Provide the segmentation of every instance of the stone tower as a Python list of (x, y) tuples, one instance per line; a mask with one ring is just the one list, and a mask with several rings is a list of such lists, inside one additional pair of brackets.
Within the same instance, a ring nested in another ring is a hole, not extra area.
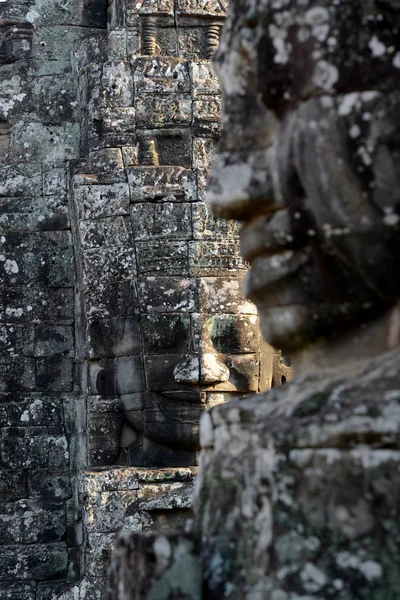
[(206, 409), (236, 396), (266, 390), (289, 376), (277, 353), (260, 339), (256, 308), (241, 296), (241, 283), (247, 267), (238, 254), (237, 226), (212, 217), (204, 201), (206, 179), (221, 131), (219, 86), (210, 64), (227, 11), (224, 2), (176, 1), (90, 0), (14, 1), (0, 2), (0, 177), (1, 367), (0, 429), (1, 433), (0, 487), (2, 495), (0, 574), (0, 599), (99, 598), (116, 534), (123, 528), (138, 531), (182, 527), (188, 514), (197, 461), (199, 417)]

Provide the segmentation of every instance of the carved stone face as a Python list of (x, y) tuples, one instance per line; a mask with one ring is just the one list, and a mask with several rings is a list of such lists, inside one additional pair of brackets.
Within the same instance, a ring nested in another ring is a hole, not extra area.
[(201, 414), (216, 404), (223, 402), (236, 395), (242, 395), (268, 388), (270, 384), (271, 355), (263, 354), (259, 331), (259, 324), (254, 305), (242, 299), (240, 294), (241, 280), (233, 273), (226, 279), (215, 277), (192, 278), (174, 277), (151, 277), (139, 280), (138, 292), (146, 311), (140, 318), (143, 343), (143, 356), (146, 388), (141, 397), (143, 404), (142, 410), (129, 406), (130, 398), (122, 398), (127, 417), (132, 426), (143, 435), (141, 450), (134, 446), (129, 449), (129, 463), (143, 465), (194, 464), (195, 453), (198, 449), (198, 427)]
[[(85, 314), (88, 394), (89, 452), (91, 465), (127, 464), (142, 467), (196, 465), (199, 419), (204, 410), (231, 397), (269, 389), (279, 354), (260, 339), (256, 306), (242, 297), (242, 280), (248, 265), (240, 257), (237, 224), (214, 217), (204, 201), (207, 172), (215, 154), (220, 131), (220, 89), (209, 59), (218, 44), (218, 36), (225, 14), (225, 4), (219, 0), (164, 0), (158, 3), (146, 0), (135, 3), (116, 0), (110, 3), (106, 50), (101, 45), (97, 59), (92, 46), (87, 52), (97, 60), (89, 66), (83, 51), (76, 60), (80, 61), (84, 120), (82, 146), (88, 158), (74, 180), (74, 198), (83, 268), (82, 303)], [(279, 384), (289, 371), (285, 366), (274, 382)]]
[[(198, 429), (200, 416), (205, 410), (232, 397), (270, 389), (272, 382), (273, 366), (279, 355), (260, 338), (257, 308), (242, 296), (242, 281), (247, 267), (239, 255), (236, 225), (213, 217), (203, 202), (197, 200), (197, 188), (174, 181), (174, 176), (192, 175), (191, 171), (169, 166), (150, 166), (132, 165), (128, 173), (129, 183), (101, 183), (96, 175), (77, 175), (74, 192), (77, 209), (85, 217), (111, 210), (115, 201), (124, 216), (102, 218), (110, 229), (110, 248), (98, 234), (98, 224), (87, 218), (79, 221), (87, 285), (85, 289), (89, 401), (92, 407), (89, 422), (96, 421), (96, 446), (92, 453), (97, 464), (125, 461), (134, 466), (179, 466), (195, 464), (198, 447)], [(131, 430), (125, 425), (122, 443), (123, 453), (119, 454), (121, 414), (116, 413), (120, 402)], [(161, 177), (168, 181), (159, 197), (153, 197), (153, 182)]]
[[(400, 294), (400, 280), (397, 274), (400, 249), (399, 222), (400, 179), (399, 104), (400, 47), (396, 35), (400, 22), (400, 14), (396, 2), (377, 3), (276, 0), (255, 3), (248, 0), (232, 0), (215, 64), (222, 84), (224, 130), (221, 146), (210, 181), (208, 203), (216, 214), (245, 221), (241, 234), (241, 253), (252, 265), (245, 286), (245, 293), (259, 307), (264, 335), (269, 342), (287, 351), (296, 351), (319, 338), (332, 336), (378, 315), (396, 302)], [(364, 24), (362, 34), (349, 25), (362, 20)]]

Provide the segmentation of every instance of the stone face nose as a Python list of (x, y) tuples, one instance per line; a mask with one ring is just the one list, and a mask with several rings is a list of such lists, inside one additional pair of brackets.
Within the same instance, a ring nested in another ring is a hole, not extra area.
[(207, 384), (211, 385), (217, 383), (228, 382), (230, 374), (228, 367), (219, 359), (218, 355), (211, 353), (205, 353), (200, 356), (200, 384), (204, 385)]
[(219, 358), (215, 353), (205, 353), (198, 356), (191, 356), (187, 357), (174, 368), (174, 378), (176, 382), (188, 385), (198, 385), (202, 386), (225, 382), (229, 380), (230, 373), (228, 368)]
[(272, 176), (275, 170), (274, 132), (279, 125), (272, 113), (266, 109), (259, 94), (258, 49), (257, 31), (252, 32), (247, 26), (232, 36), (232, 30), (228, 25), (224, 30), (219, 48), (214, 57), (213, 64), (221, 85), (223, 99), (222, 112), (223, 129), (218, 152), (208, 179), (206, 201), (216, 216), (228, 219), (248, 220), (254, 216), (270, 212), (282, 207), (280, 199), (276, 195)]

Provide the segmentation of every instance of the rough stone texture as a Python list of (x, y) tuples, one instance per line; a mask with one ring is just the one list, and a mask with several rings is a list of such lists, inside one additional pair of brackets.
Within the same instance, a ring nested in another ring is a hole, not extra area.
[(389, 191), (399, 182), (398, 144), (399, 116), (394, 107), (398, 93), (400, 7), (397, 1), (375, 2), (274, 1), (259, 3), (232, 0), (216, 63), (222, 85), (224, 133), (220, 153), (215, 162), (208, 200), (218, 215), (244, 220), (240, 248), (251, 264), (245, 293), (257, 303), (266, 339), (293, 353), (294, 366), (309, 374), (267, 395), (217, 407), (201, 421), (203, 452), (196, 497), (196, 533), (202, 541), (204, 597), (261, 600), (396, 598), (398, 594), (398, 558), (400, 547), (398, 522), (399, 466), (398, 422), (399, 414), (399, 361), (397, 256), (399, 252), (399, 221), (397, 196)]
[(76, 99), (78, 81), (70, 60), (73, 41), (106, 25), (104, 20), (94, 17), (86, 3), (73, 0), (62, 4), (55, 2), (27, 2), (2, 2), (0, 6), (0, 352), (0, 496), (0, 597), (18, 600), (40, 598), (44, 580), (76, 580), (80, 575), (79, 542), (76, 538), (80, 516), (74, 509), (76, 493), (73, 474), (75, 468), (77, 439), (76, 414), (79, 410), (79, 397), (74, 377), (74, 312), (75, 265), (67, 195), (67, 161), (79, 156), (79, 116)]
[[(75, 473), (80, 462), (78, 449), (79, 423), (83, 423), (82, 408), (75, 370), (75, 302), (76, 268), (69, 212), (68, 183), (68, 162), (79, 157), (80, 121), (77, 98), (78, 79), (71, 62), (74, 41), (106, 28), (106, 6), (101, 11), (89, 2), (77, 0), (65, 2), (3, 1), (0, 5), (0, 371), (0, 494), (0, 597), (15, 599), (48, 598), (60, 583), (79, 581), (81, 569), (81, 519), (77, 504)], [(47, 587), (47, 580), (55, 580)]]
[(86, 472), (82, 474), (80, 486), (83, 500), (84, 529), (86, 533), (84, 549), (84, 579), (77, 588), (81, 596), (85, 597), (87, 589), (99, 599), (105, 589), (106, 576), (111, 557), (119, 533), (136, 532), (156, 532), (184, 531), (186, 522), (191, 516), (191, 500), (193, 493), (194, 481), (197, 469), (191, 468), (150, 470), (137, 468), (118, 468)]
[(266, 398), (260, 397), (218, 407), (202, 421), (202, 443), (204, 447), (197, 490), (196, 507), (197, 534), (203, 541), (202, 550), (206, 598), (269, 598), (287, 600), (297, 598), (393, 599), (397, 597), (399, 581), (397, 565), (400, 543), (398, 498), (400, 387), (398, 372), (399, 350), (370, 362), (367, 368), (349, 378), (338, 375), (329, 377), (316, 375), (296, 380), (283, 389), (270, 391)]
[[(219, 155), (215, 159), (207, 200), (218, 216), (243, 220), (240, 237), (243, 255), (252, 265), (246, 280), (246, 295), (257, 303), (266, 339), (291, 352), (294, 364), (301, 374), (290, 385), (259, 396), (215, 406), (200, 422), (203, 451), (196, 485), (194, 534), (202, 562), (203, 598), (249, 600), (393, 600), (399, 596), (399, 425), (400, 291), (398, 275), (399, 237), (399, 127), (398, 94), (400, 5), (398, 1), (312, 0), (232, 0), (215, 63), (222, 83), (224, 128)], [(158, 578), (145, 553), (146, 542), (135, 536), (114, 561), (112, 598), (129, 600), (144, 583), (125, 587), (131, 576), (125, 569), (133, 555), (146, 566), (140, 570), (148, 582)], [(165, 587), (157, 597), (167, 599), (170, 591)]]

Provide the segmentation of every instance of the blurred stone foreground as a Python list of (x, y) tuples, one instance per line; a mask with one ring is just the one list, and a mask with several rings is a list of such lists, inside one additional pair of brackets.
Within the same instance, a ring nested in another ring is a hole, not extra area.
[(375, 361), (352, 377), (315, 375), (298, 379), (287, 387), (269, 392), (267, 404), (258, 398), (221, 405), (201, 421), (203, 452), (195, 499), (195, 523), (191, 535), (131, 534), (119, 541), (113, 558), (108, 594), (109, 599), (164, 599), (234, 598), (282, 600), (336, 598), (398, 598), (399, 580), (398, 568), (400, 535), (398, 518), (400, 487), (399, 459), (400, 387), (398, 368), (399, 352), (395, 351)]
[[(262, 3), (234, 0), (231, 5), (216, 62), (223, 88), (225, 133), (210, 185), (209, 202), (220, 217), (240, 216), (246, 223), (242, 233), (242, 251), (252, 265), (246, 291), (257, 304), (268, 340), (292, 351), (296, 376), (291, 384), (264, 394), (218, 406), (200, 420), (202, 454), (194, 501), (195, 518), (188, 535), (131, 534), (119, 542), (113, 560), (108, 589), (108, 600), (189, 600), (227, 598), (231, 600), (394, 600), (400, 596), (400, 466), (399, 283), (396, 269), (400, 242), (398, 223), (400, 170), (399, 133), (400, 4), (396, 0), (363, 2), (273, 1)], [(231, 165), (242, 175), (235, 186), (227, 180)], [(282, 268), (283, 255), (291, 267)]]

